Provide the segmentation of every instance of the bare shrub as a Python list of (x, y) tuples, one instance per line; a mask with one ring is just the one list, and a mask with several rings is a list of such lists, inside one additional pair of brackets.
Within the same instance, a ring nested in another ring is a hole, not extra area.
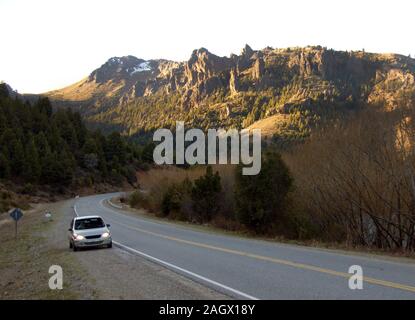
[(373, 109), (364, 112), (350, 122), (340, 122), (333, 127), (314, 134), (309, 141), (285, 157), (294, 175), (296, 187), (295, 198), (297, 207), (305, 212), (324, 240), (344, 242), (354, 246), (371, 246), (386, 249), (399, 249), (414, 250), (415, 244), (414, 234), (415, 212), (415, 161), (413, 149), (414, 143), (413, 111), (405, 110), (386, 112)]

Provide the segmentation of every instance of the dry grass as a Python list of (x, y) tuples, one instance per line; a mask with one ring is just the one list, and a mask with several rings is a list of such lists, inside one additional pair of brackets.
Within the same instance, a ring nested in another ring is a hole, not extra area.
[[(57, 226), (62, 218), (62, 212), (59, 205), (51, 204), (38, 204), (35, 209), (24, 212), (23, 218), (19, 221), (18, 236), (17, 241), (14, 236), (14, 224), (7, 213), (0, 215), (0, 262), (0, 300), (5, 299), (79, 299), (81, 295), (80, 288), (85, 287), (85, 279), (84, 272), (79, 266), (73, 255), (69, 254), (67, 247), (63, 250), (57, 245), (54, 236)], [(48, 271), (50, 266), (55, 264), (60, 265), (64, 271), (64, 288), (60, 290), (51, 290), (48, 285), (50, 275)], [(45, 222), (43, 212), (50, 209), (54, 214), (53, 221)]]
[(257, 121), (250, 125), (247, 129), (250, 130), (257, 129), (261, 129), (261, 133), (262, 137), (272, 137), (279, 130), (282, 123), (286, 122), (289, 117), (288, 115), (284, 114), (277, 114), (272, 116), (271, 116), (264, 119), (261, 119)]
[(30, 196), (16, 193), (11, 190), (10, 186), (5, 186), (7, 185), (0, 184), (0, 216), (2, 215), (1, 214), (6, 212), (15, 207), (19, 207), (22, 209), (29, 209), (30, 207)]
[(142, 189), (146, 190), (150, 192), (159, 188), (163, 188), (163, 185), (168, 185), (174, 183), (178, 183), (182, 182), (185, 178), (189, 178), (190, 180), (194, 180), (203, 175), (204, 171), (203, 167), (195, 167), (191, 169), (186, 170), (171, 166), (167, 167), (164, 167), (160, 169), (152, 169), (148, 171), (142, 172), (138, 174), (139, 181)]
[(125, 86), (125, 81), (117, 82), (110, 81), (100, 85), (94, 82), (90, 82), (88, 78), (85, 78), (80, 81), (64, 88), (57, 90), (51, 91), (46, 93), (46, 95), (53, 99), (61, 100), (76, 101), (83, 101), (91, 99), (98, 96), (105, 96), (109, 98), (113, 97), (120, 90)]
[[(187, 178), (192, 181), (193, 181), (206, 173), (206, 166), (195, 166), (188, 169), (183, 169), (171, 166), (154, 169), (147, 171), (137, 173), (141, 188), (151, 193), (165, 190), (165, 187), (175, 183), (180, 183)], [(213, 165), (213, 172), (218, 171), (221, 177), (221, 182), (225, 191), (233, 190), (234, 176), (234, 170), (235, 166), (231, 165)]]
[[(140, 185), (144, 192), (137, 200), (142, 207), (154, 213), (160, 213), (161, 209), (161, 204), (168, 188), (174, 184), (180, 184), (186, 179), (193, 181), (205, 174), (206, 170), (206, 166), (195, 166), (188, 169), (183, 169), (171, 166), (154, 169), (148, 171), (139, 173), (138, 177)], [(233, 215), (233, 209), (234, 175), (235, 165), (212, 165), (214, 172), (218, 171), (221, 178), (222, 191), (221, 194), (221, 201), (223, 204), (222, 213), (226, 216)], [(227, 229), (234, 229), (233, 226)]]

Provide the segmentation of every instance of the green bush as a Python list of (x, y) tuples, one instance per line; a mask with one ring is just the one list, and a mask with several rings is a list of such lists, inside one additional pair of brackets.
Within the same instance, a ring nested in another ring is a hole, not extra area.
[(181, 204), (182, 194), (179, 189), (179, 185), (173, 184), (168, 189), (166, 193), (164, 194), (161, 205), (162, 214), (165, 216), (169, 215), (171, 211), (179, 211), (181, 207)]
[(191, 181), (187, 177), (183, 182), (178, 184), (176, 183), (172, 184), (167, 190), (163, 196), (161, 207), (162, 213), (165, 217), (171, 213), (181, 213), (183, 206), (183, 202), (191, 190), (193, 185)]
[(208, 166), (205, 175), (199, 178), (194, 181), (194, 185), (191, 191), (191, 198), (193, 203), (192, 205), (196, 218), (199, 222), (203, 222), (210, 221), (214, 214), (218, 212), (220, 207), (219, 204), (219, 198), (221, 190), (221, 180), (218, 171), (214, 174), (211, 166)]
[(266, 233), (272, 230), (277, 224), (283, 220), (285, 212), (287, 206), (288, 194), (292, 186), (292, 178), (288, 168), (278, 153), (269, 153), (263, 156), (261, 170), (259, 174), (250, 176), (246, 175), (242, 175), (242, 166), (238, 167), (236, 176), (235, 193), (235, 203), (237, 220), (248, 228), (248, 229), (257, 233)]

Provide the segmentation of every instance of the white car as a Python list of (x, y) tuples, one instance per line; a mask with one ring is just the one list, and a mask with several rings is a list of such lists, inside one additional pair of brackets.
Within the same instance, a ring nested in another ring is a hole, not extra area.
[(69, 241), (69, 248), (75, 251), (81, 248), (92, 247), (105, 247), (112, 248), (112, 239), (111, 234), (109, 229), (110, 225), (104, 223), (103, 219), (99, 216), (83, 216), (81, 217), (75, 217), (71, 222), (68, 235)]

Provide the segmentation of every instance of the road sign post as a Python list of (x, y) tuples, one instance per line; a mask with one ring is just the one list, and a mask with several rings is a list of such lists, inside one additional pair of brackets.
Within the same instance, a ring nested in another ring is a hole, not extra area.
[(20, 220), (22, 218), (23, 214), (21, 210), (22, 209), (16, 208), (10, 213), (10, 215), (15, 222), (15, 239), (17, 239), (18, 225), (18, 220)]

